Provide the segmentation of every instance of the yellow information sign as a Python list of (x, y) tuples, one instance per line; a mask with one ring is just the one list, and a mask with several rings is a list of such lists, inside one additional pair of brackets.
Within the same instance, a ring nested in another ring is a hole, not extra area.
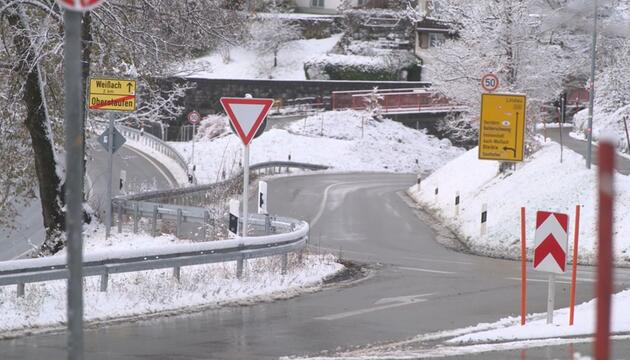
[(136, 110), (136, 88), (137, 84), (136, 80), (122, 79), (92, 78), (90, 79), (88, 107), (91, 110), (126, 111), (131, 112)]
[(510, 161), (522, 161), (524, 153), (524, 144), (526, 95), (500, 94), (482, 94), (481, 107), (479, 149), (479, 159)]

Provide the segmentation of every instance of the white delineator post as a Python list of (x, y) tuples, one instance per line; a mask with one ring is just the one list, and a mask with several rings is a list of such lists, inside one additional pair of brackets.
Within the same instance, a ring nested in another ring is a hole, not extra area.
[(485, 235), (487, 230), (487, 204), (483, 203), (485, 204), (482, 204), (481, 216), (480, 235), (481, 237)]
[(458, 216), (459, 214), (460, 196), (460, 192), (458, 191), (456, 192), (455, 201), (455, 215)]

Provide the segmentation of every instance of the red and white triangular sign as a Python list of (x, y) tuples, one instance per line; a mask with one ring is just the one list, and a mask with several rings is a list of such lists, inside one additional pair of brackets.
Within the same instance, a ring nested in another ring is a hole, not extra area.
[(234, 128), (245, 145), (249, 144), (253, 138), (269, 112), (273, 104), (274, 99), (248, 98), (234, 98), (222, 97), (220, 101), (230, 120)]

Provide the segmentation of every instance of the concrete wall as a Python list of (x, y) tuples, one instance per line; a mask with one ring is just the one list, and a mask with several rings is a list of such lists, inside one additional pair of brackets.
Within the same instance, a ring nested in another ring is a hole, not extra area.
[[(327, 81), (305, 80), (267, 80), (227, 79), (188, 79), (188, 81), (196, 84), (196, 89), (190, 90), (182, 103), (186, 109), (185, 114), (193, 110), (199, 111), (203, 115), (215, 113), (223, 111), (219, 101), (221, 97), (242, 97), (248, 92), (255, 97), (281, 99), (285, 100), (304, 98), (320, 98), (327, 103), (327, 108), (331, 109), (330, 98), (332, 91), (369, 90), (376, 86), (383, 89), (427, 87), (431, 84), (424, 82), (387, 81), (383, 82), (361, 81)], [(185, 80), (180, 78), (165, 79), (164, 87), (168, 89), (168, 84), (176, 81), (181, 82)], [(180, 123), (184, 121), (183, 117), (176, 122)]]

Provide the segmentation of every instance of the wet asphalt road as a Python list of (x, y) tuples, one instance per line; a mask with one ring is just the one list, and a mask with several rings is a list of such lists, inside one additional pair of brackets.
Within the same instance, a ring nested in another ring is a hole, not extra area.
[[(171, 188), (178, 184), (167, 168), (146, 154), (127, 146), (123, 146), (119, 151), (114, 154), (113, 171), (113, 196), (119, 194), (118, 182), (120, 178), (121, 169), (126, 171), (126, 182), (122, 192), (128, 193)], [(44, 236), (44, 230), (39, 199), (36, 198), (24, 209), (16, 220), (14, 229), (0, 229), (0, 261), (16, 258), (43, 242)], [(104, 214), (104, 207), (107, 185), (107, 152), (98, 144), (94, 143), (87, 151), (88, 155), (87, 172), (85, 188), (92, 208), (102, 215)]]
[[(269, 207), (272, 212), (312, 221), (311, 244), (314, 249), (328, 249), (347, 258), (370, 263), (371, 275), (361, 282), (329, 287), (322, 291), (286, 300), (245, 307), (235, 307), (139, 322), (104, 326), (86, 330), (86, 359), (274, 359), (286, 355), (314, 355), (411, 337), (419, 334), (495, 321), (508, 315), (517, 315), (519, 308), (519, 263), (476, 256), (450, 250), (437, 243), (434, 231), (427, 226), (402, 192), (414, 182), (415, 175), (373, 174), (350, 174), (346, 175), (316, 175), (281, 178), (269, 182)], [(62, 333), (32, 336), (0, 342), (2, 359), (65, 359), (66, 336)], [(543, 312), (546, 308), (546, 284), (543, 275), (531, 272), (528, 290), (528, 312)], [(592, 298), (593, 268), (580, 268), (577, 298), (581, 302)], [(563, 277), (557, 286), (556, 307), (568, 307), (568, 283)], [(630, 286), (630, 272), (619, 271), (617, 288)], [(482, 354), (478, 359), (513, 358), (513, 353)]]

